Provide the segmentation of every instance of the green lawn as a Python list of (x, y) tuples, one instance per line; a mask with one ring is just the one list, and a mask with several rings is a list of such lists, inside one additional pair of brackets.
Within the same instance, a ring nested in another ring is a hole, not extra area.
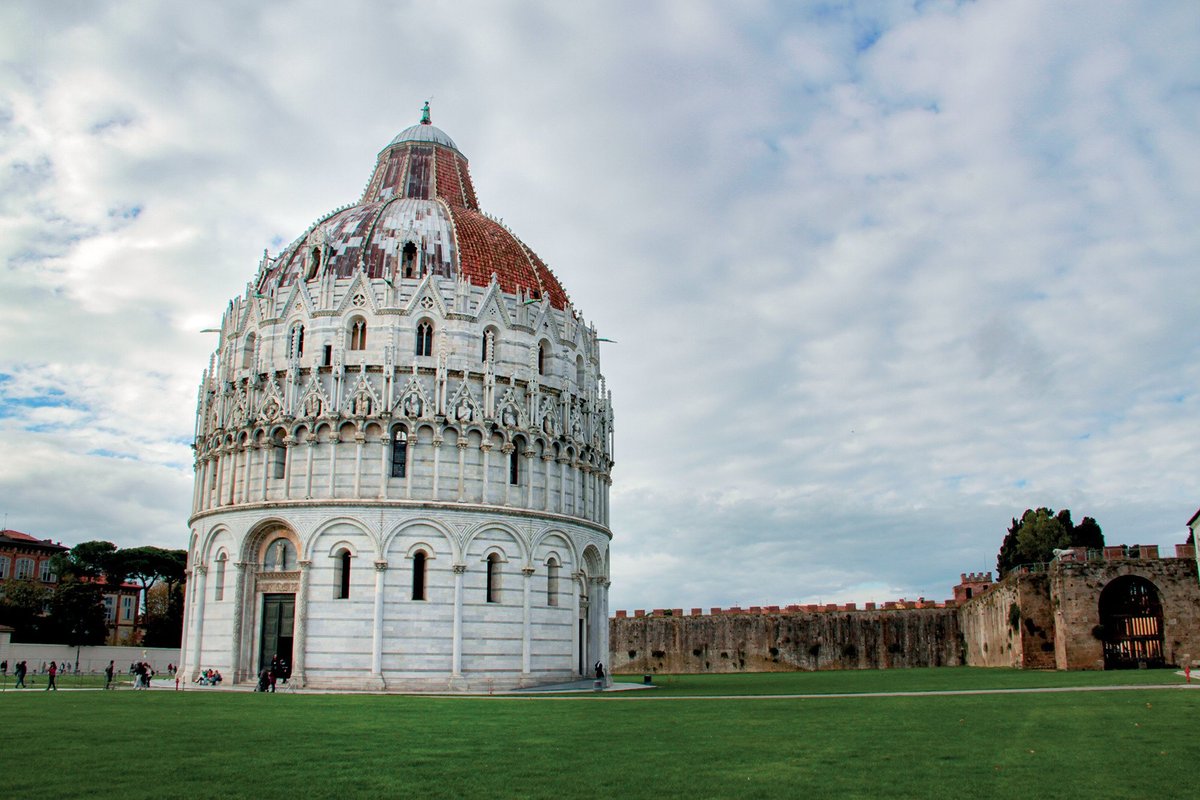
[[(859, 698), (700, 700), (685, 694), (805, 692), (875, 691), (1033, 685), (1062, 674), (949, 669), (868, 673), (656, 677), (665, 687), (647, 692), (572, 697), (472, 698), (188, 692), (8, 692), (0, 697), (0, 716), (10, 743), (0, 773), (0, 797), (251, 797), (255, 798), (360, 797), (648, 797), (1129, 798), (1193, 796), (1192, 768), (1200, 757), (1194, 722), (1200, 715), (1200, 692), (1147, 689), (1107, 692)], [(1174, 678), (1168, 672), (1063, 674), (1063, 682), (1085, 685)]]
[[(84, 674), (61, 674), (56, 677), (56, 685), (61, 689), (102, 688), (105, 684), (105, 678), (103, 674)], [(26, 676), (27, 688), (38, 689), (45, 689), (48, 682), (48, 675), (31, 673)], [(132, 675), (118, 673), (113, 680), (119, 688), (132, 688)], [(13, 691), (16, 680), (14, 675), (10, 673), (0, 679), (0, 691)]]
[[(825, 694), (1031, 688), (1083, 687), (1125, 685), (1180, 685), (1185, 680), (1172, 669), (1072, 672), (946, 667), (914, 669), (687, 675), (651, 675), (655, 692), (676, 695), (754, 695), (777, 694)], [(614, 681), (642, 684), (642, 676), (615, 676)], [(1200, 674), (1195, 680), (1200, 684)]]

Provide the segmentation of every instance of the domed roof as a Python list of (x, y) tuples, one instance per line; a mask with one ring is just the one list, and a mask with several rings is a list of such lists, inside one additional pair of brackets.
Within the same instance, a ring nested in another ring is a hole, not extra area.
[(431, 273), (446, 278), (461, 277), (473, 285), (488, 286), (494, 275), (502, 291), (537, 298), (547, 297), (554, 308), (564, 309), (570, 300), (547, 265), (509, 229), (479, 209), (466, 158), (445, 133), (430, 123), (427, 102), (420, 123), (403, 130), (380, 153), (372, 176), (358, 204), (343, 207), (323, 217), (267, 265), (259, 280), (258, 291), (316, 279), (326, 274), (348, 279), (360, 268), (372, 279), (395, 280), (421, 277)]
[(407, 142), (417, 142), (441, 145), (457, 151), (458, 149), (452, 139), (439, 128), (426, 121), (409, 127), (402, 131), (388, 144), (388, 148)]
[(397, 145), (412, 142), (434, 144), (443, 146), (459, 152), (457, 147), (448, 135), (431, 123), (429, 102), (426, 101), (422, 109), (422, 116), (419, 123), (406, 129), (396, 136), (384, 149), (385, 151)]

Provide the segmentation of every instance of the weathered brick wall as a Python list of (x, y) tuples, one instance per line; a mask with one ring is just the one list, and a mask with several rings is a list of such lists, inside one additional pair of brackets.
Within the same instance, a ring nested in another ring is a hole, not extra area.
[(1051, 571), (1051, 594), (1056, 612), (1057, 636), (1057, 664), (1060, 669), (1104, 669), (1103, 645), (1093, 632), (1100, 625), (1099, 598), (1105, 586), (1115, 579), (1127, 575), (1139, 575), (1154, 584), (1163, 608), (1164, 657), (1168, 664), (1181, 665), (1186, 661), (1200, 659), (1200, 591), (1195, 562), (1187, 558), (1169, 558), (1158, 560), (1123, 560), (1055, 563)]
[(961, 606), (959, 615), (966, 646), (966, 663), (975, 666), (1030, 668), (1055, 668), (1054, 620), (1049, 595), (1049, 575), (1042, 574), (1011, 574), (983, 595), (974, 597)]
[(613, 673), (711, 673), (956, 666), (962, 664), (962, 643), (956, 607), (895, 610), (736, 614), (684, 616), (618, 617), (610, 620), (610, 662)]

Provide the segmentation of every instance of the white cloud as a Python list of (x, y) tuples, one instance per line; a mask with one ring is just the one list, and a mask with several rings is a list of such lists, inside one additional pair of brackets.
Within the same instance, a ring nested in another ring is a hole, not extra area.
[(1112, 541), (1176, 542), (1194, 506), (1199, 335), (1192, 279), (1200, 189), (1197, 18), (1181, 4), (1140, 7), (994, 2), (869, 7), (842, 3), (799, 12), (771, 4), (404, 4), (285, 2), (256, 4), (7, 4), (0, 21), (0, 258), (4, 259), (0, 353), (0, 494), (12, 526), (42, 536), (183, 544), (195, 388), (213, 342), (202, 334), (254, 272), (262, 248), (279, 249), (321, 213), (358, 197), (377, 152), (432, 94), (435, 119), (469, 156), (482, 203), (548, 260), (585, 314), (620, 344), (605, 345), (605, 367), (618, 409), (614, 496), (614, 607), (742, 605), (947, 596), (959, 572), (990, 568), (1009, 518), (1042, 503), (1098, 517)]

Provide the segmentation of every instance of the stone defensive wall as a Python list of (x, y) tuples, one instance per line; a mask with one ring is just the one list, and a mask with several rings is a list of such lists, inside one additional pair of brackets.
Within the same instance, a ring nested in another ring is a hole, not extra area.
[(1008, 574), (1004, 579), (960, 605), (959, 618), (966, 646), (965, 662), (971, 665), (1043, 669), (1105, 669), (1105, 635), (1112, 636), (1112, 622), (1103, 617), (1101, 595), (1119, 579), (1134, 577), (1152, 587), (1154, 600), (1161, 608), (1161, 619), (1155, 623), (1161, 642), (1161, 661), (1167, 665), (1180, 666), (1200, 660), (1200, 591), (1194, 547), (1178, 544), (1174, 557), (1160, 558), (1158, 546), (1136, 547), (1109, 547), (1093, 551), (1074, 548), (1047, 564), (1027, 565)]
[(948, 666), (962, 665), (962, 644), (956, 605), (922, 600), (910, 602), (890, 602), (877, 609), (872, 602), (860, 610), (853, 604), (713, 609), (707, 614), (696, 608), (685, 616), (682, 609), (635, 611), (633, 617), (620, 610), (610, 622), (610, 666), (613, 673), (721, 673)]
[[(900, 601), (877, 604), (754, 606), (748, 608), (668, 609), (617, 611), (609, 626), (611, 671), (617, 674), (798, 671), (970, 665), (1035, 669), (1105, 669), (1112, 655), (1114, 631), (1138, 634), (1115, 645), (1133, 648), (1135, 662), (1142, 647), (1161, 664), (1200, 666), (1200, 583), (1194, 546), (1176, 545), (1174, 557), (1160, 557), (1158, 547), (1145, 545), (1089, 551), (1079, 548), (1062, 552), (1052, 563), (1021, 566), (993, 584), (990, 573), (964, 573), (954, 601)], [(1101, 595), (1124, 589), (1134, 580), (1148, 592), (1153, 610), (1131, 622), (1128, 614), (1104, 614)]]

